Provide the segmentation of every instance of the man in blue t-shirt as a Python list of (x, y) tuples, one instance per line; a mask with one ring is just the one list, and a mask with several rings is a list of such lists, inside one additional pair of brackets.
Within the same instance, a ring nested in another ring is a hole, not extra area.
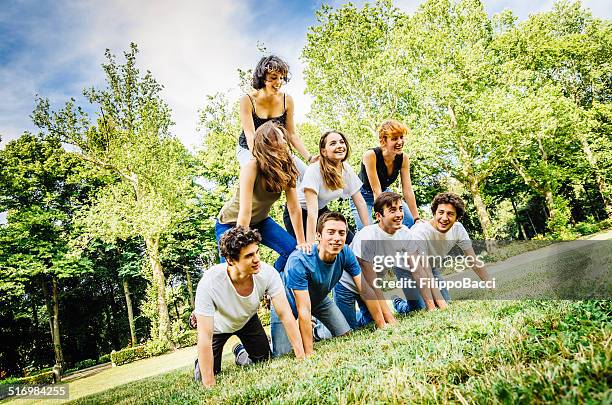
[[(361, 270), (356, 258), (349, 247), (345, 245), (347, 230), (347, 222), (342, 214), (335, 212), (327, 212), (320, 217), (317, 224), (317, 235), (319, 243), (314, 245), (310, 254), (297, 250), (290, 255), (282, 275), (288, 300), (294, 315), (297, 318), (306, 356), (312, 353), (313, 345), (312, 325), (311, 320), (313, 315), (323, 323), (334, 337), (348, 333), (351, 329), (342, 313), (328, 295), (339, 281), (344, 270), (352, 277), (378, 328), (386, 326), (379, 303), (370, 287), (361, 281)], [(273, 307), (271, 314), (271, 329), (274, 357), (290, 352), (292, 349), (284, 329)]]

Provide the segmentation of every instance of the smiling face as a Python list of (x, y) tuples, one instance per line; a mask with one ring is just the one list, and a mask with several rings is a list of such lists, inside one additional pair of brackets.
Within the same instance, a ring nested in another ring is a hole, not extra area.
[(318, 233), (319, 242), (319, 246), (318, 248), (321, 259), (325, 261), (333, 261), (343, 248), (345, 244), (347, 231), (347, 224), (343, 221), (334, 219), (330, 219), (324, 223), (320, 233)]
[(240, 250), (240, 254), (238, 260), (236, 260), (229, 258), (228, 263), (232, 266), (236, 266), (240, 273), (246, 275), (251, 275), (259, 273), (261, 265), (260, 259), (259, 248), (259, 243), (251, 243)]
[(342, 162), (346, 158), (347, 152), (347, 147), (346, 143), (344, 139), (339, 133), (331, 132), (326, 136), (324, 148), (321, 149), (321, 154), (326, 157), (330, 160), (336, 162)]
[(389, 152), (395, 154), (399, 154), (403, 153), (404, 139), (404, 134), (393, 134), (385, 137), (381, 143), (381, 146)]
[(276, 71), (272, 71), (266, 74), (265, 85), (266, 90), (273, 93), (278, 93), (285, 82), (285, 76), (280, 72)]
[(379, 212), (375, 214), (381, 228), (385, 232), (392, 235), (396, 232), (402, 227), (402, 223), (404, 215), (401, 198), (384, 207), (382, 216)]
[(434, 217), (430, 222), (435, 229), (442, 233), (447, 233), (457, 220), (457, 212), (455, 208), (452, 204), (439, 204), (435, 210)]

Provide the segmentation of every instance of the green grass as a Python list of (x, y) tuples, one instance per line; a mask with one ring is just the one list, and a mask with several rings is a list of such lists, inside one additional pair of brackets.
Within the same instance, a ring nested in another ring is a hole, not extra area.
[(348, 336), (317, 343), (314, 356), (299, 363), (290, 355), (263, 364), (240, 368), (225, 360), (215, 388), (208, 390), (193, 382), (190, 367), (125, 385), (75, 401), (79, 404), (186, 403), (212, 403), (249, 404), (257, 402), (282, 403), (447, 403), (612, 403), (612, 351), (610, 347), (612, 336), (612, 303), (608, 301), (465, 301), (453, 303), (448, 310), (417, 314), (403, 318), (397, 327), (383, 330), (363, 329)]

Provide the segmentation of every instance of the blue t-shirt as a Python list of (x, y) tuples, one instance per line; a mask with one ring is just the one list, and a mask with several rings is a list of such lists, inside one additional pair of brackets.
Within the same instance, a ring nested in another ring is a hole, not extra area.
[(319, 258), (318, 251), (318, 244), (315, 244), (310, 254), (303, 253), (299, 250), (295, 250), (289, 257), (282, 275), (287, 297), (295, 316), (297, 317), (297, 310), (294, 296), (292, 290), (308, 290), (312, 306), (319, 305), (332, 289), (333, 289), (340, 279), (344, 270), (352, 276), (360, 276), (361, 270), (356, 258), (349, 246), (345, 245), (342, 250), (335, 259), (333, 263), (326, 263)]

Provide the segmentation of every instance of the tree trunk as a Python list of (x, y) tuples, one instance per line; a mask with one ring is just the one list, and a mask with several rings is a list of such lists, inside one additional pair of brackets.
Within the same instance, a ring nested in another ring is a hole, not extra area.
[(53, 322), (53, 306), (46, 282), (42, 280), (41, 285), (42, 289), (45, 300), (45, 304), (47, 309), (48, 315), (48, 320), (50, 329), (51, 339), (53, 343), (53, 337), (54, 333)]
[(62, 352), (62, 346), (60, 337), (59, 326), (59, 298), (57, 294), (57, 281), (54, 276), (51, 280), (51, 301), (52, 307), (46, 309), (50, 309), (49, 314), (49, 318), (51, 319), (53, 343), (53, 349), (55, 353), (55, 364), (63, 368), (64, 362), (64, 355)]
[(145, 238), (145, 242), (152, 270), (153, 283), (157, 291), (158, 314), (159, 318), (158, 338), (163, 341), (171, 342), (171, 335), (169, 314), (165, 296), (165, 278), (159, 256), (159, 238)]
[(607, 190), (609, 189), (604, 177), (601, 174), (598, 167), (598, 163), (585, 136), (579, 136), (580, 142), (587, 161), (595, 177), (596, 182), (603, 201), (604, 203), (604, 207), (608, 217), (612, 219), (612, 199), (608, 195)]
[(186, 275), (187, 287), (189, 296), (189, 300), (190, 306), (192, 310), (195, 309), (195, 302), (193, 290), (193, 285), (190, 272), (188, 268), (186, 270)]
[[(480, 190), (480, 180), (476, 175), (472, 166), (473, 160), (466, 149), (460, 138), (456, 143), (458, 148), (461, 167), (461, 172), (464, 182), (467, 183), (467, 187), (472, 195), (482, 229), (485, 241), (487, 241), (487, 250), (494, 249), (494, 244), (492, 240), (491, 229), (491, 220), (489, 215)], [(448, 110), (451, 128), (456, 130), (457, 126), (457, 119), (453, 107), (449, 105)]]
[(131, 346), (135, 346), (137, 343), (135, 331), (135, 327), (133, 313), (133, 308), (131, 299), (130, 295), (129, 286), (127, 278), (124, 278), (122, 282), (126, 301), (126, 306), (127, 308), (129, 325), (131, 338)]
[(519, 239), (526, 240), (527, 240), (527, 235), (525, 230), (521, 222), (520, 221), (519, 214), (516, 205), (512, 196), (510, 196), (510, 200), (515, 214), (515, 220), (518, 230), (518, 235)]
[(550, 188), (546, 187), (543, 191), (544, 191), (544, 195), (546, 203), (546, 207), (549, 215), (549, 220), (552, 221), (555, 219), (556, 213), (554, 206), (554, 199), (553, 194)]
[(37, 308), (36, 303), (34, 298), (34, 294), (31, 294), (31, 301), (30, 299), (31, 304), (33, 320), (34, 331), (37, 333), (38, 332), (39, 324), (39, 320)]

